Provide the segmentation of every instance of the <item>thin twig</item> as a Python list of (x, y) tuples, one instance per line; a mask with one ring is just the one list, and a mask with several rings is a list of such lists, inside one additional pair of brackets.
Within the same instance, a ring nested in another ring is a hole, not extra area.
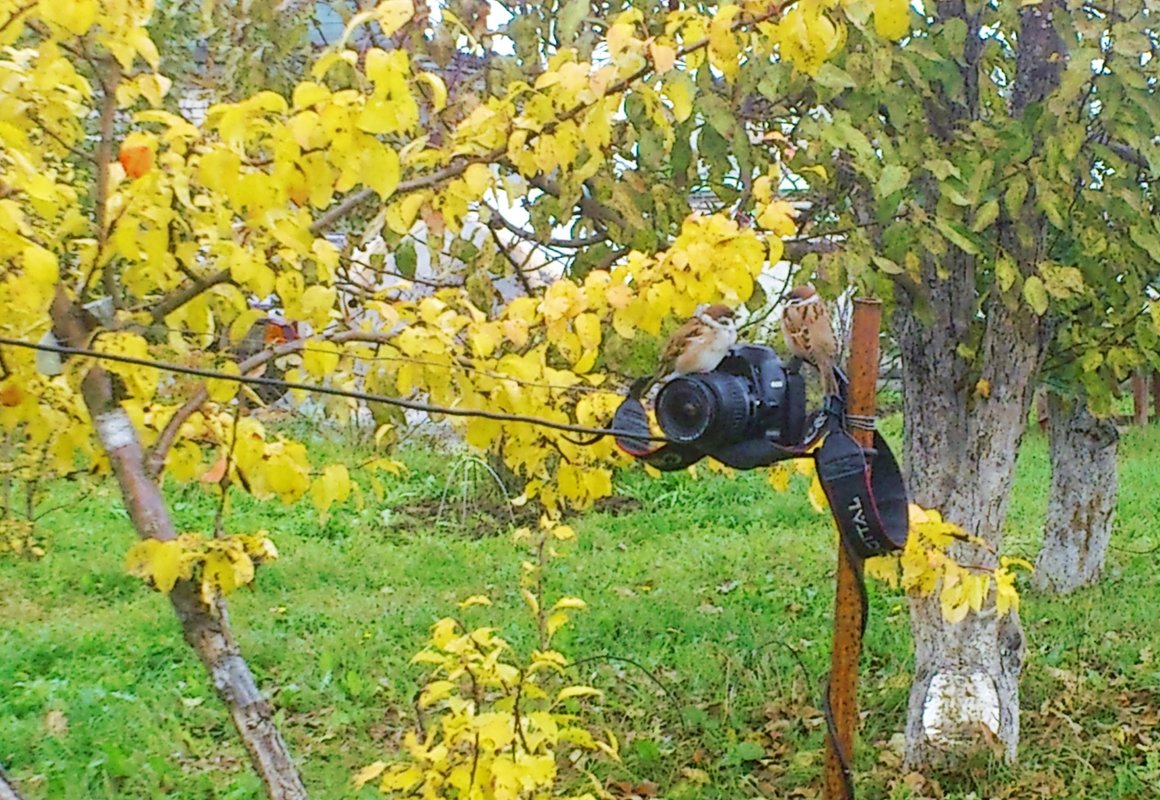
[(151, 480), (156, 480), (160, 475), (169, 452), (176, 440), (177, 434), (184, 423), (196, 412), (200, 410), (208, 398), (208, 390), (202, 388), (172, 415), (151, 449), (146, 455), (144, 462), (145, 472)]
[(197, 279), (188, 285), (163, 298), (152, 307), (151, 317), (154, 322), (161, 322), (169, 315), (197, 297), (205, 291), (213, 287), (231, 280), (231, 272), (227, 268)]

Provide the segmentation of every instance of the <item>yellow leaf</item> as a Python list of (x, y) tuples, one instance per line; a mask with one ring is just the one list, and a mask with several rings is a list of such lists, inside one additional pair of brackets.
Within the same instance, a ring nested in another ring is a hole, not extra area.
[(493, 604), (488, 597), (484, 595), (474, 595), (467, 598), (459, 603), (459, 608), (467, 608), (479, 605), (485, 605), (489, 606)]
[(360, 789), (367, 783), (377, 778), (386, 769), (387, 765), (384, 761), (377, 761), (360, 770), (353, 776), (352, 781), (356, 790)]
[(386, 219), (388, 227), (395, 233), (402, 235), (408, 234), (414, 225), (418, 213), (424, 202), (428, 199), (426, 193), (412, 193), (405, 196), (400, 200), (387, 208)]
[(664, 85), (663, 92), (672, 105), (673, 117), (679, 122), (683, 122), (689, 118), (692, 112), (695, 87), (690, 77), (685, 72), (674, 72)]
[(445, 82), (439, 75), (429, 72), (422, 72), (417, 77), (419, 80), (427, 83), (431, 90), (433, 110), (437, 113), (446, 107), (448, 92)]
[(794, 209), (788, 202), (781, 200), (774, 200), (761, 209), (756, 220), (761, 227), (781, 237), (792, 236), (796, 231), (796, 224), (794, 220), (796, 213)]
[(599, 690), (588, 686), (577, 685), (563, 688), (559, 692), (556, 699), (557, 703), (569, 698), (580, 697), (602, 697), (603, 693)]
[(576, 610), (583, 610), (587, 607), (584, 601), (575, 597), (564, 597), (557, 601), (552, 608), (555, 610), (569, 609)]
[(181, 575), (182, 547), (177, 540), (163, 541), (152, 539), (146, 539), (134, 545), (126, 555), (126, 569), (130, 574), (151, 580), (160, 591), (169, 593)]
[(325, 514), (334, 502), (346, 502), (351, 492), (351, 481), (346, 465), (335, 464), (326, 466), (322, 475), (315, 479), (311, 487), (311, 496), (314, 504), (320, 514)]
[(475, 163), (467, 167), (464, 173), (463, 178), (468, 190), (474, 197), (481, 197), (491, 184), (492, 178), (492, 174), (490, 170), (485, 164)]
[(865, 574), (881, 581), (894, 588), (899, 586), (899, 558), (895, 555), (887, 555), (867, 559), (864, 563)]
[(602, 331), (599, 317), (592, 313), (582, 313), (574, 320), (573, 324), (582, 346), (587, 350), (593, 350), (599, 347), (602, 340)]
[(551, 533), (554, 538), (561, 541), (570, 541), (575, 539), (576, 535), (573, 528), (567, 525), (559, 525), (552, 528)]
[(1023, 287), (1023, 294), (1025, 299), (1038, 316), (1045, 314), (1049, 305), (1049, 300), (1045, 286), (1041, 278), (1037, 275), (1031, 275), (1025, 281)]
[(455, 639), (457, 635), (458, 624), (454, 619), (448, 618), (444, 618), (435, 623), (432, 628), (431, 641), (438, 648), (443, 649)]
[(381, 28), (384, 36), (391, 36), (412, 18), (415, 9), (412, 0), (380, 0), (373, 13)]
[(986, 399), (990, 397), (991, 387), (989, 380), (982, 378), (977, 381), (975, 388), (975, 393), (978, 397)]
[[(225, 403), (233, 399), (239, 389), (241, 384), (235, 381), (211, 378), (207, 380), (207, 391), (211, 400), (218, 403)], [(228, 361), (218, 366), (218, 371), (224, 373), (232, 375), (240, 375), (238, 364), (232, 361)]]
[(455, 684), (446, 680), (437, 680), (429, 683), (424, 687), (419, 699), (419, 704), (420, 708), (426, 708), (450, 696), (455, 688)]
[(875, 30), (880, 36), (894, 41), (902, 38), (910, 32), (910, 0), (875, 0), (874, 7), (874, 18)]
[(533, 614), (539, 614), (540, 610), (540, 606), (538, 600), (533, 593), (526, 589), (521, 589), (521, 593), (526, 603), (527, 603)]
[(313, 378), (322, 379), (330, 376), (337, 368), (340, 360), (338, 346), (332, 342), (324, 341), (310, 342), (303, 355), (303, 367)]
[(790, 477), (790, 469), (784, 462), (773, 465), (769, 470), (768, 475), (768, 480), (772, 488), (778, 492), (783, 492), (788, 489)]
[(564, 611), (558, 611), (549, 615), (546, 624), (547, 637), (551, 638), (563, 625), (567, 624), (569, 617)]

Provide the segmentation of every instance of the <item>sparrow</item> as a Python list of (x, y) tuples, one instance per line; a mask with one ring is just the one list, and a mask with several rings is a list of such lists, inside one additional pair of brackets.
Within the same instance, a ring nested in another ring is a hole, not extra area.
[(658, 380), (670, 376), (680, 376), (711, 371), (717, 367), (737, 340), (733, 309), (720, 303), (698, 307), (693, 317), (687, 321), (670, 336), (662, 351), (660, 368), (648, 381), (641, 393)]
[(794, 288), (790, 293), (781, 317), (781, 328), (786, 345), (791, 355), (810, 363), (819, 370), (824, 395), (837, 395), (839, 391), (834, 372), (838, 355), (838, 346), (825, 303), (812, 286), (803, 285)]

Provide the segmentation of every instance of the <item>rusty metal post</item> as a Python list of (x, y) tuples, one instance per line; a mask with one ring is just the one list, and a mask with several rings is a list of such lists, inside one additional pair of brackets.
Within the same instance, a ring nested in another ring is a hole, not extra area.
[[(829, 699), (838, 742), (852, 770), (854, 734), (858, 720), (857, 701), (857, 677), (862, 644), (862, 617), (861, 596), (858, 584), (861, 579), (862, 564), (851, 559), (843, 545), (838, 547), (837, 583)], [(854, 300), (849, 371), (848, 413), (872, 418), (876, 412), (876, 396), (879, 360), (879, 336), (881, 321), (881, 303), (878, 299), (860, 297)], [(851, 800), (843, 774), (842, 765), (832, 743), (828, 739), (824, 786), (826, 800)], [(852, 435), (864, 447), (872, 446), (873, 432), (854, 428)]]
[(1134, 424), (1141, 426), (1147, 425), (1149, 413), (1148, 404), (1148, 388), (1145, 374), (1141, 369), (1132, 374), (1131, 382), (1134, 402)]

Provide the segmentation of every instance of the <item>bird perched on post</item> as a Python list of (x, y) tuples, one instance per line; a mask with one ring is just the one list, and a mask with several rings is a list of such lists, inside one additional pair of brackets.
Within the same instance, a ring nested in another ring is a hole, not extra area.
[(686, 322), (669, 337), (662, 352), (660, 368), (645, 382), (638, 395), (642, 396), (657, 381), (671, 375), (678, 376), (711, 371), (717, 367), (738, 339), (733, 310), (722, 303), (698, 307), (693, 317)]
[(838, 346), (825, 303), (812, 286), (803, 285), (794, 288), (790, 293), (782, 314), (781, 327), (784, 339), (790, 354), (810, 363), (819, 370), (823, 391), (827, 395), (838, 395), (838, 388), (833, 369), (837, 366)]

